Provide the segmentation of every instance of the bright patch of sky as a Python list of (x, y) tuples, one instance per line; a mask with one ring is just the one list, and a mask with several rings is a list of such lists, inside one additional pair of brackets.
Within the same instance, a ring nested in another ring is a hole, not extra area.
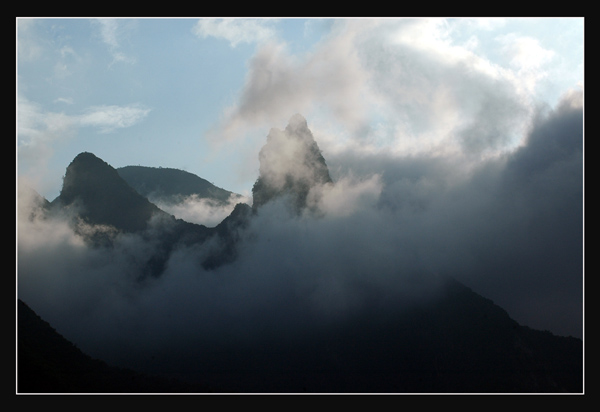
[(283, 128), (296, 111), (304, 115), (326, 157), (343, 151), (384, 150), (399, 156), (419, 154), (483, 157), (507, 150), (517, 144), (540, 103), (553, 107), (568, 89), (583, 86), (583, 18), (449, 19), (186, 19), (17, 19), (17, 156), (19, 176), (28, 178), (34, 188), (51, 201), (59, 193), (65, 169), (78, 152), (90, 151), (114, 167), (133, 165), (172, 167), (190, 171), (228, 190), (248, 195), (258, 174), (258, 153), (271, 127)]

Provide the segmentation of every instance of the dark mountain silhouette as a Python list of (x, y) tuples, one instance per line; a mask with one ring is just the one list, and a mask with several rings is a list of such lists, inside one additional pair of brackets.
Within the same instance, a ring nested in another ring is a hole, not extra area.
[[(435, 300), (400, 311), (387, 312), (377, 307), (332, 326), (316, 325), (299, 336), (279, 336), (275, 333), (267, 333), (258, 342), (225, 344), (214, 351), (189, 354), (172, 354), (175, 362), (183, 366), (180, 374), (192, 377), (189, 382), (210, 383), (210, 391), (236, 392), (385, 393), (583, 393), (583, 345), (580, 339), (557, 336), (519, 325), (499, 307), (452, 279), (442, 279), (441, 293)], [(110, 368), (101, 361), (91, 359), (67, 342), (19, 301), (18, 348), (18, 379), (20, 392), (169, 392), (206, 391), (207, 386), (187, 386), (172, 381), (146, 377), (132, 371)]]
[(189, 196), (195, 196), (199, 198), (209, 199), (221, 203), (227, 203), (232, 195), (235, 197), (241, 197), (236, 194), (218, 187), (198, 176), (188, 172), (171, 168), (160, 168), (140, 166), (128, 166), (117, 169), (118, 174), (133, 188), (140, 194), (149, 199), (160, 199), (167, 202), (177, 203)]
[(204, 269), (214, 269), (222, 265), (233, 261), (237, 256), (237, 246), (243, 231), (248, 225), (252, 210), (250, 206), (244, 203), (238, 203), (235, 207), (231, 214), (227, 217), (218, 225), (214, 229), (215, 236), (218, 241), (216, 247), (210, 255), (204, 260), (203, 265)]
[(212, 388), (207, 385), (192, 384), (169, 378), (152, 376), (121, 368), (113, 367), (100, 360), (94, 359), (85, 354), (58, 333), (46, 322), (39, 317), (29, 306), (19, 299), (17, 309), (18, 314), (17, 351), (18, 366), (17, 375), (17, 392), (22, 393), (182, 393), (213, 392)]
[[(93, 246), (110, 246), (118, 233), (135, 233), (147, 240), (153, 240), (154, 252), (141, 270), (141, 278), (148, 275), (157, 276), (162, 273), (172, 251), (179, 246), (187, 247), (204, 244), (209, 238), (214, 240), (206, 254), (205, 268), (214, 268), (231, 260), (235, 254), (235, 248), (231, 240), (235, 235), (227, 231), (228, 223), (212, 228), (178, 219), (160, 209), (128, 184), (113, 167), (91, 153), (84, 152), (78, 155), (67, 168), (61, 193), (50, 205), (50, 210), (69, 210), (78, 218), (73, 224), (74, 230), (82, 235)], [(82, 230), (79, 224), (79, 220), (95, 227), (108, 227), (114, 230)]]
[(277, 129), (272, 129), (267, 137), (267, 141), (259, 153), (260, 169), (260, 174), (253, 187), (253, 205), (255, 209), (274, 199), (286, 196), (292, 209), (298, 213), (308, 207), (307, 200), (310, 189), (317, 185), (332, 183), (328, 168), (319, 148), (304, 118), (297, 113), (290, 120), (284, 131)]
[(67, 168), (60, 194), (52, 203), (64, 208), (77, 209), (77, 214), (87, 223), (99, 225), (109, 225), (126, 232), (137, 232), (146, 229), (151, 218), (164, 213), (144, 197), (138, 193), (121, 178), (115, 169), (91, 153), (84, 152), (76, 156)]

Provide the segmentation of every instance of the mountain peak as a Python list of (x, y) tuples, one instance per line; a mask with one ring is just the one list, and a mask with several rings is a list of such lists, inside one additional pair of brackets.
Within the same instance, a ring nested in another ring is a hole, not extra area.
[(291, 117), (286, 128), (286, 130), (293, 134), (298, 134), (296, 133), (308, 131), (310, 134), (306, 119), (302, 115), (297, 113)]
[(332, 182), (327, 165), (304, 117), (298, 113), (291, 117), (287, 126), (283, 131), (276, 128), (271, 129), (267, 137), (267, 141), (259, 153), (260, 169), (260, 175), (253, 188), (253, 204), (255, 209), (277, 197), (290, 196), (291, 205), (297, 212), (301, 212), (307, 205), (307, 197), (311, 187)]
[(87, 223), (110, 225), (126, 231), (136, 231), (144, 229), (151, 216), (160, 210), (132, 188), (122, 179), (114, 168), (90, 152), (83, 152), (76, 156), (67, 168), (65, 175), (61, 192), (56, 201), (64, 207), (74, 206), (79, 208), (79, 214)]

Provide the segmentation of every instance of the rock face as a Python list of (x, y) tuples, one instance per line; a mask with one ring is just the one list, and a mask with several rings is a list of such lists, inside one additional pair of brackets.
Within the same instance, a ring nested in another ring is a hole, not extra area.
[(313, 186), (332, 183), (328, 168), (317, 144), (302, 115), (296, 114), (290, 120), (285, 130), (271, 129), (265, 144), (259, 154), (260, 167), (259, 172), (259, 177), (253, 187), (253, 206), (255, 210), (261, 206), (276, 198), (286, 196), (292, 209), (298, 213), (310, 206), (308, 202), (309, 191)]

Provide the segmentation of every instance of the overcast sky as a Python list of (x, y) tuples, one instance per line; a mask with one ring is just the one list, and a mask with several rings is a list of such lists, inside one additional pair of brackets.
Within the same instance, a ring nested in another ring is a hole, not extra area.
[[(258, 154), (272, 128), (283, 129), (295, 113), (302, 114), (322, 152), (336, 186), (321, 196), (322, 219), (288, 220), (275, 203), (252, 224), (253, 242), (244, 243), (239, 260), (221, 270), (221, 280), (189, 274), (202, 273), (183, 250), (170, 259), (166, 276), (137, 298), (113, 286), (124, 282), (126, 267), (149, 250), (128, 237), (111, 257), (87, 250), (63, 225), (47, 222), (37, 228), (19, 220), (19, 289), (53, 325), (61, 325), (66, 336), (100, 341), (103, 348), (124, 345), (107, 330), (116, 326), (138, 337), (160, 339), (166, 327), (172, 336), (193, 334), (188, 325), (207, 325), (223, 319), (240, 321), (240, 334), (264, 313), (297, 316), (309, 306), (319, 318), (330, 316), (382, 291), (401, 294), (402, 274), (427, 273), (451, 275), (504, 308), (518, 323), (564, 335), (583, 336), (583, 132), (584, 22), (582, 18), (444, 19), (21, 19), (17, 20), (17, 175), (50, 201), (58, 195), (66, 167), (79, 152), (90, 151), (114, 167), (133, 165), (172, 167), (189, 171), (225, 189), (249, 196), (259, 173)], [(188, 314), (172, 324), (172, 311)], [(371, 291), (353, 289), (356, 278)]]

